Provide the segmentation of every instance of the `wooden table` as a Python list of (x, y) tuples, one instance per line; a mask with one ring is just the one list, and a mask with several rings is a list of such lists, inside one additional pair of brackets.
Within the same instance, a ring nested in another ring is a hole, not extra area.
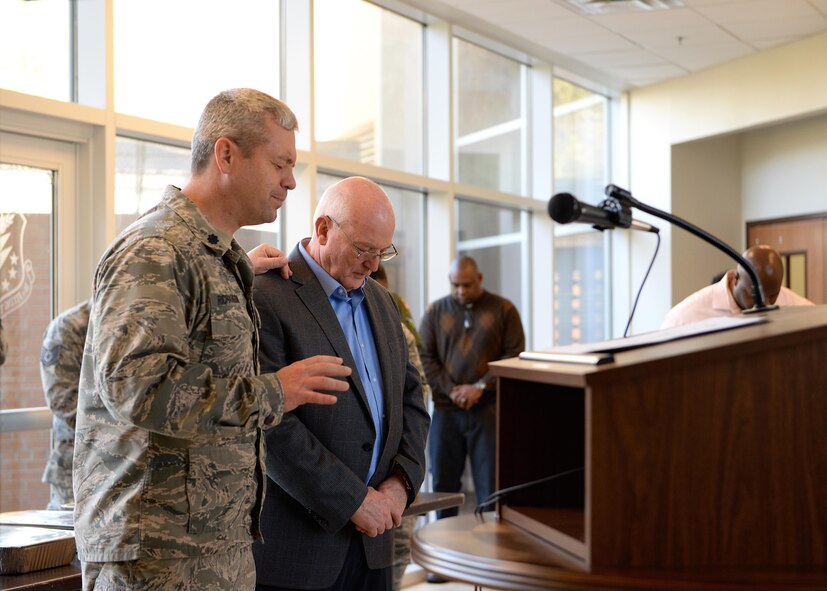
[(412, 558), (425, 569), (447, 578), (490, 589), (536, 591), (736, 591), (827, 590), (827, 567), (784, 569), (756, 568), (658, 569), (598, 569), (586, 573), (578, 562), (548, 543), (504, 522), (498, 521), (495, 513), (485, 513), (482, 523), (472, 514), (438, 520), (415, 531), (412, 540)]
[(420, 492), (412, 504), (404, 511), (403, 516), (416, 515), (422, 515), (432, 511), (461, 506), (464, 502), (464, 493), (430, 492)]
[(70, 565), (21, 574), (9, 575), (0, 575), (0, 590), (5, 591), (79, 591), (82, 586), (80, 565), (76, 558)]

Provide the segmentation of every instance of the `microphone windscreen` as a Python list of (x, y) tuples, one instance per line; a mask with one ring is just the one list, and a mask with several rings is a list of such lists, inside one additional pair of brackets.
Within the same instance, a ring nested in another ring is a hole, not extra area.
[(548, 213), (553, 220), (559, 223), (563, 224), (572, 222), (576, 220), (580, 212), (579, 204), (576, 198), (569, 193), (558, 193), (551, 198), (548, 204)]

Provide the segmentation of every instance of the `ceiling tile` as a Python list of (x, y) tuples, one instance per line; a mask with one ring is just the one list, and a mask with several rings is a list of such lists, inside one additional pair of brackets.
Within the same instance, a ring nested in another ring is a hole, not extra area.
[(611, 68), (611, 72), (622, 79), (631, 78), (640, 78), (653, 79), (680, 76), (688, 73), (686, 69), (673, 64), (667, 64), (656, 66), (624, 67)]
[(763, 50), (789, 43), (800, 39), (800, 37), (781, 37), (764, 39), (752, 40), (750, 41), (750, 45), (758, 49)]
[(615, 13), (588, 17), (594, 22), (620, 33), (634, 33), (640, 31), (649, 31), (667, 28), (701, 26), (709, 25), (710, 21), (695, 10), (683, 9), (655, 10), (643, 12)]
[(510, 0), (506, 2), (498, 0), (494, 1), (470, 5), (475, 15), (496, 25), (502, 25), (517, 22), (534, 20), (538, 19), (571, 18), (575, 15), (571, 12), (546, 0)]
[(629, 85), (649, 84), (715, 65), (827, 30), (827, 0), (683, 0), (685, 7), (663, 10), (616, 12), (600, 15), (583, 16), (564, 0), (416, 0), (418, 4), (441, 4), (460, 14), (466, 13), (503, 30), (506, 38), (517, 36), (559, 55), (566, 55)]
[(736, 41), (728, 43), (716, 44), (693, 47), (684, 47), (658, 50), (657, 53), (671, 62), (692, 71), (696, 71), (710, 67), (722, 62), (745, 56), (752, 52), (751, 47)]
[(773, 22), (777, 19), (788, 19), (796, 17), (811, 17), (822, 16), (805, 0), (753, 0), (735, 3), (700, 7), (696, 9), (699, 13), (725, 26), (738, 23), (757, 22)]
[(827, 16), (827, 0), (810, 0), (810, 3), (819, 11), (824, 15)]
[(660, 48), (670, 48), (682, 46), (694, 46), (728, 42), (736, 40), (734, 36), (716, 25), (709, 24), (701, 26), (671, 28), (652, 31), (641, 31), (633, 34), (633, 40), (645, 48), (656, 50)]
[(668, 64), (666, 60), (644, 50), (638, 50), (634, 51), (617, 51), (602, 53), (585, 53), (575, 54), (575, 57), (580, 61), (599, 69), (606, 69), (618, 67), (654, 66)]
[(827, 26), (827, 18), (818, 15), (813, 17), (775, 19), (771, 21), (736, 23), (730, 24), (726, 26), (733, 34), (747, 42), (763, 39), (770, 39), (780, 37), (804, 37), (820, 32)]
[[(709, 6), (725, 4), (729, 4), (744, 3), (746, 0), (682, 0), (684, 5), (689, 8), (692, 8), (704, 6)], [(464, 0), (462, 1), (466, 2), (469, 0)]]

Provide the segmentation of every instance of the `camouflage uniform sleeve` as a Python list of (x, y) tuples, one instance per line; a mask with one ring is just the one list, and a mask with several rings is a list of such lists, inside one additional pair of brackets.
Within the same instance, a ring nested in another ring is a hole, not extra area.
[[(102, 262), (98, 269), (92, 333), (96, 389), (108, 411), (118, 418), (146, 430), (181, 438), (235, 436), (239, 431), (272, 426), (281, 421), (283, 396), (280, 382), (274, 374), (258, 376), (253, 343), (256, 330), (241, 301), (242, 312), (231, 318), (222, 318), (220, 327), (225, 336), (220, 343), (208, 341), (220, 326), (210, 316), (210, 289), (217, 282), (223, 282), (242, 293), (232, 275), (221, 275), (222, 264), (218, 257), (209, 256), (199, 259), (184, 255), (164, 238), (150, 237), (127, 244)], [(217, 353), (211, 358), (202, 354), (208, 347)]]
[(5, 361), (7, 348), (6, 342), (3, 329), (2, 321), (0, 318), (0, 365), (3, 365)]
[(47, 404), (55, 416), (65, 422), (71, 429), (75, 428), (80, 372), (88, 320), (79, 309), (73, 314), (57, 316), (48, 326), (45, 333), (42, 346), (40, 364), (41, 379)]
[(404, 322), (402, 324), (402, 331), (405, 336), (408, 348), (408, 354), (410, 363), (417, 369), (422, 386), (423, 397), (426, 402), (430, 394), (430, 389), (420, 357), (415, 336)]

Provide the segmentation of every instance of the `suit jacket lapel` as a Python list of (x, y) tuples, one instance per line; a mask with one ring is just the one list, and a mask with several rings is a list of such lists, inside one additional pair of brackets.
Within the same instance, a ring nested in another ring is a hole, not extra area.
[(343, 331), (328, 299), (312, 270), (296, 246), (288, 258), (290, 267), (294, 271), (291, 280), (297, 285), (296, 293), (314, 317), (333, 347), (337, 355), (343, 359), (345, 364), (353, 369), (350, 379), (369, 413), (369, 408), (366, 395), (357, 370), (356, 365)]
[[(365, 288), (366, 294), (365, 301), (376, 345), (380, 369), (384, 402), (384, 413), (387, 418), (383, 432), (386, 441), (392, 425), (401, 424), (402, 409), (401, 400), (397, 399), (393, 394), (402, 390), (402, 386), (397, 384), (399, 379), (405, 379), (404, 372), (401, 377), (393, 367), (393, 360), (398, 358), (399, 353), (393, 350), (395, 339), (385, 337), (397, 321), (388, 312), (388, 306), (383, 306), (379, 298), (388, 297), (376, 286), (369, 281)], [(384, 441), (379, 462), (381, 466), (386, 459), (385, 455), (389, 453), (395, 454), (397, 450), (390, 450), (385, 446)], [(396, 420), (397, 413), (400, 420)]]
[(386, 400), (388, 400), (388, 393), (393, 390), (394, 385), (392, 382), (394, 375), (392, 368), (392, 356), (389, 348), (392, 344), (392, 339), (382, 338), (392, 325), (390, 319), (377, 299), (383, 295), (369, 281), (365, 288), (365, 302), (377, 350), (383, 391)]

